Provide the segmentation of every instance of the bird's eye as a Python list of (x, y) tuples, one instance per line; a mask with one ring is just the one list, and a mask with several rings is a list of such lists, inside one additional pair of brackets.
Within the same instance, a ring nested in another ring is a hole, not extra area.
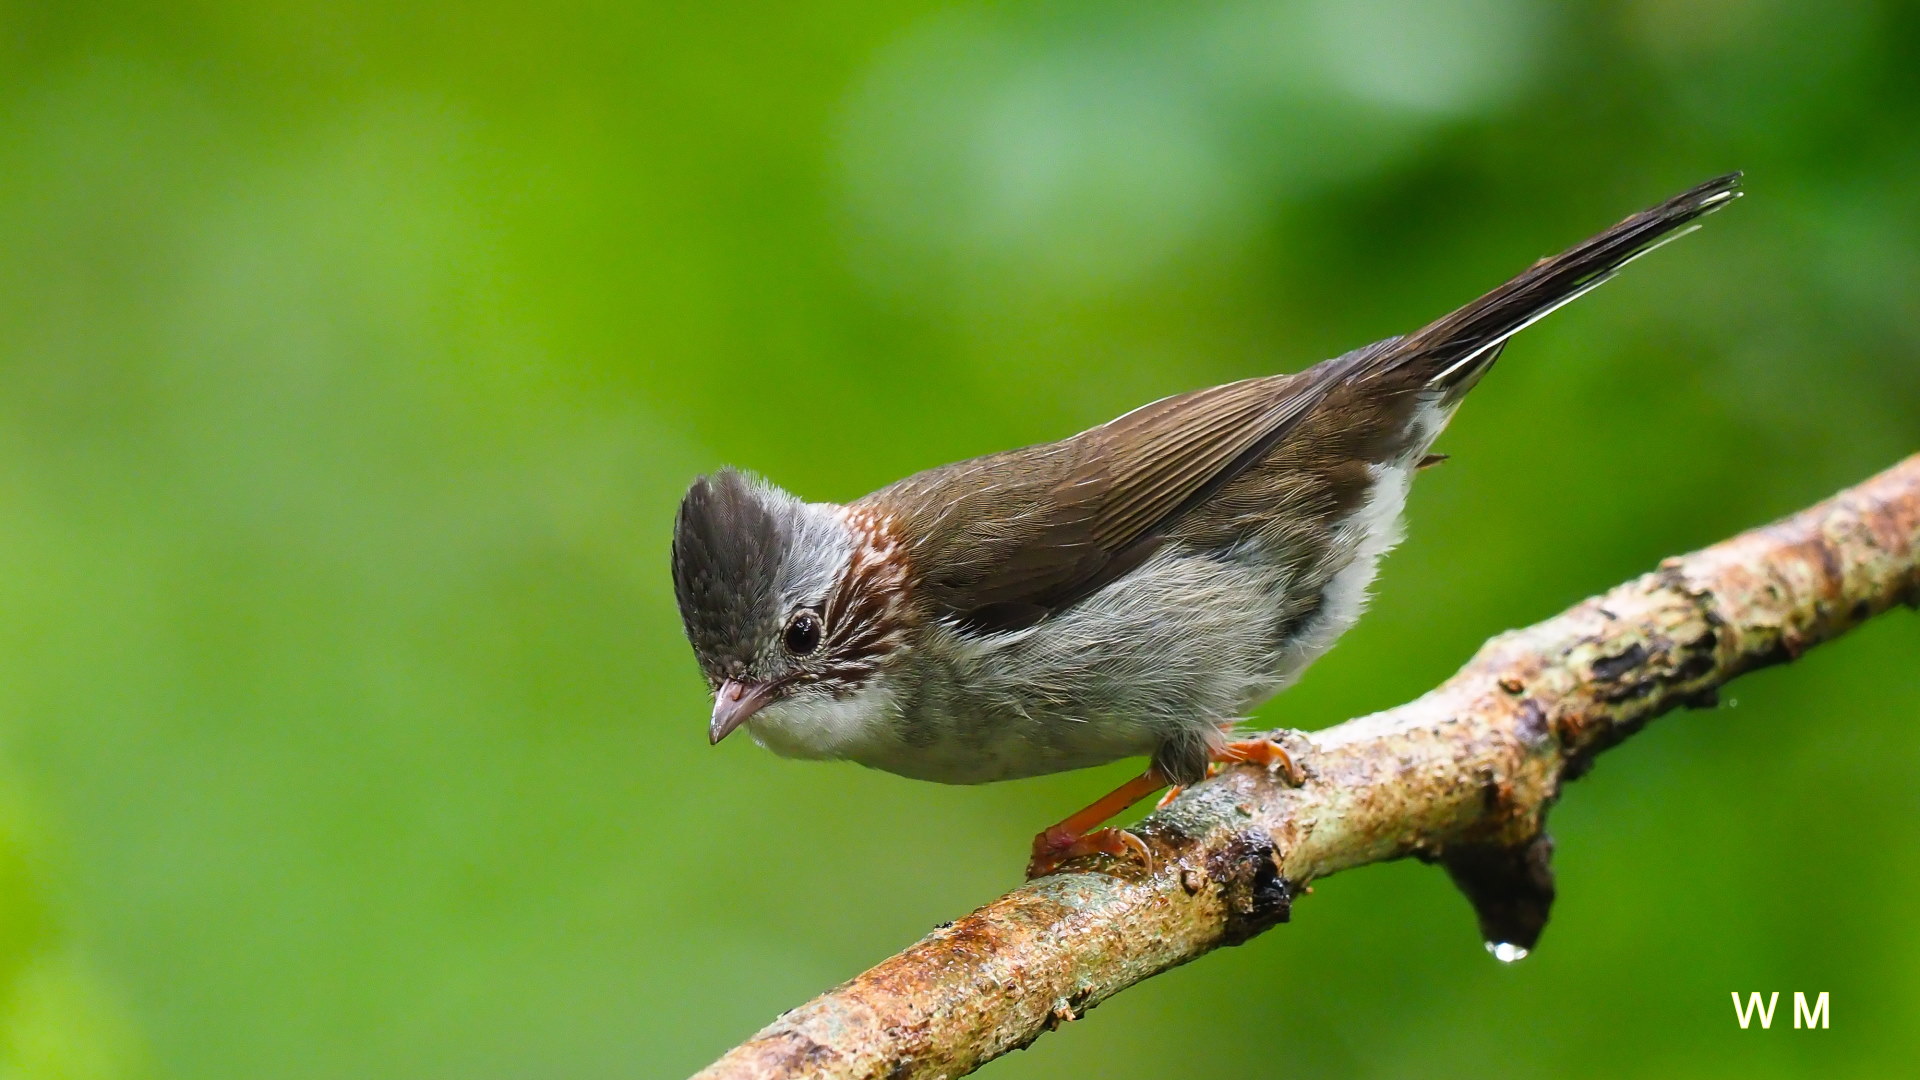
[(820, 645), (822, 634), (822, 625), (818, 616), (812, 611), (802, 610), (791, 616), (786, 626), (783, 637), (786, 650), (794, 656), (805, 656), (814, 652)]

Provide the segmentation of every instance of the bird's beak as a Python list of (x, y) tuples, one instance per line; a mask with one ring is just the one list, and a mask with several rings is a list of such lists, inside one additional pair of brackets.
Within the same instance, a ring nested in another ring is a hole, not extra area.
[(772, 700), (773, 695), (770, 687), (745, 683), (730, 679), (725, 681), (716, 693), (710, 728), (710, 743), (716, 744), (745, 722)]

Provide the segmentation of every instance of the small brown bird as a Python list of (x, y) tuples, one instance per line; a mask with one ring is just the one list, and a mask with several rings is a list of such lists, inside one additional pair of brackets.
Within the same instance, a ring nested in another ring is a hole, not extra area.
[(1037, 775), (1150, 755), (1145, 774), (1035, 837), (1031, 876), (1091, 851), (1146, 853), (1136, 837), (1098, 825), (1160, 787), (1193, 783), (1215, 762), (1256, 760), (1293, 769), (1277, 745), (1228, 737), (1238, 718), (1288, 685), (1359, 618), (1379, 558), (1397, 542), (1408, 484), (1463, 397), (1493, 365), (1508, 339), (1738, 196), (1738, 173), (1712, 180), (1632, 217), (1409, 335), (1384, 340), (1294, 374), (1256, 378), (1163, 399), (1062, 440), (922, 471), (847, 505), (809, 503), (731, 469), (694, 481), (676, 517), (672, 559), (676, 593), (688, 637), (715, 697), (709, 736), (716, 743), (744, 723), (762, 746), (787, 757), (851, 760), (912, 778), (967, 784)]

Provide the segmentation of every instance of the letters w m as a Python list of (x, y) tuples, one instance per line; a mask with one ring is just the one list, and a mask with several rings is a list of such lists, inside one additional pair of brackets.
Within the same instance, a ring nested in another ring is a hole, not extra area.
[(1736, 990), (1732, 995), (1733, 1003), (1739, 1025), (1744, 1030), (1748, 1028), (1755, 1013), (1759, 1013), (1762, 1029), (1770, 1029), (1771, 1022), (1780, 993), (1774, 991), (1763, 1006), (1759, 992), (1750, 993), (1746, 1009), (1741, 1008), (1741, 995)]

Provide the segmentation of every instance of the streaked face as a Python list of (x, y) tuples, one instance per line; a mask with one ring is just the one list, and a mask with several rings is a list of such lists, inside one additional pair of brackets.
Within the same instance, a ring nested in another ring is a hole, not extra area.
[(715, 698), (708, 736), (716, 743), (763, 710), (789, 703), (843, 699), (864, 686), (873, 674), (880, 640), (870, 629), (873, 588), (885, 579), (863, 569), (855, 533), (838, 507), (803, 503), (789, 494), (728, 470), (695, 482), (684, 499), (676, 523), (673, 557), (676, 593), (687, 635)]

